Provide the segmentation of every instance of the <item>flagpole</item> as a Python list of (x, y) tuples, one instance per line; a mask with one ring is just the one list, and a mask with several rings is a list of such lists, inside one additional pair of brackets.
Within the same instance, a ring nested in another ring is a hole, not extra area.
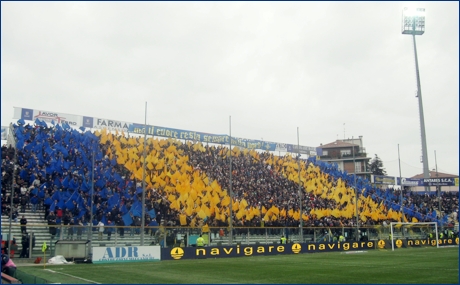
[(229, 182), (230, 202), (230, 219), (229, 226), (230, 230), (229, 235), (229, 242), (231, 246), (233, 243), (233, 209), (232, 211), (233, 203), (232, 180), (232, 145), (231, 138), (232, 140), (231, 131), (231, 116), (229, 116), (229, 134), (230, 138), (229, 143), (230, 148), (229, 165)]
[(14, 136), (13, 127), (12, 123), (10, 123), (10, 132), (12, 137), (14, 141), (14, 143), (13, 147), (15, 151), (12, 158), (11, 159), (13, 163), (13, 168), (11, 182), (10, 203), (9, 224), (9, 231), (7, 243), (8, 245), (8, 257), (11, 258), (11, 246), (12, 236), (11, 238), (12, 232), (12, 224), (13, 204), (13, 199), (15, 180), (15, 162), (17, 153), (16, 146), (16, 140)]
[[(439, 182), (437, 179), (437, 184), (436, 188), (438, 199), (438, 207), (440, 215), (439, 219), (440, 217), (442, 220), (441, 197), (441, 185), (440, 187)], [(437, 166), (436, 149), (434, 152), (435, 156), (435, 161), (436, 173), (436, 177), (438, 180), (438, 170)], [(441, 232), (443, 229), (443, 225), (441, 221)], [(430, 188), (431, 190), (431, 185)]]
[(46, 252), (47, 246), (45, 241), (42, 245), (42, 251), (44, 254), (44, 260), (43, 258), (44, 264), (44, 270), (46, 267)]
[(299, 133), (299, 127), (297, 127), (297, 131), (298, 151), (298, 167), (299, 185), (298, 189), (299, 195), (299, 200), (300, 216), (299, 221), (300, 219), (299, 227), (300, 225), (300, 242), (303, 243), (303, 229), (302, 204), (302, 193), (303, 195), (301, 188), (301, 179), (300, 174), (301, 176), (300, 165), (300, 152)]
[(354, 148), (355, 150), (354, 143), (354, 136), (352, 136), (352, 142), (353, 162), (354, 172), (353, 170), (354, 178), (355, 197), (356, 209), (356, 241), (359, 241), (359, 215), (358, 210), (359, 212), (358, 203), (358, 190), (356, 186), (356, 168), (355, 155)]
[(89, 230), (88, 234), (89, 246), (89, 253), (93, 254), (92, 253), (92, 239), (93, 219), (94, 219), (93, 215), (93, 211), (94, 203), (93, 205), (94, 199), (94, 171), (95, 165), (94, 158), (95, 156), (94, 151), (95, 153), (94, 147), (94, 143), (93, 141), (92, 148), (92, 165), (91, 184), (91, 194), (90, 213)]
[(145, 113), (144, 134), (144, 138), (143, 159), (143, 183), (142, 200), (142, 204), (141, 233), (141, 246), (145, 245), (144, 244), (145, 221), (145, 195), (146, 187), (145, 183), (146, 171), (146, 147), (147, 121), (147, 102), (145, 102)]
[(399, 143), (398, 145), (398, 155), (399, 171), (400, 184), (400, 188), (401, 194), (400, 193), (401, 205), (401, 211), (402, 215), (401, 218), (401, 222), (405, 221), (403, 219), (404, 212), (403, 211), (403, 188), (401, 174), (401, 169), (400, 158)]

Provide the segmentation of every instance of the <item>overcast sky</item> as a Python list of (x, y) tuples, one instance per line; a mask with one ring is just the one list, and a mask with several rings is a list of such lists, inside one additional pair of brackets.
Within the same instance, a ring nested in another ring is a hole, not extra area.
[(147, 123), (151, 125), (219, 134), (229, 134), (229, 115), (233, 137), (297, 144), (297, 126), (300, 131), (300, 145), (319, 146), (339, 139), (363, 136), (363, 142), (369, 157), (380, 156), (388, 175), (399, 176), (398, 159), (398, 143), (400, 147), (402, 177), (409, 177), (423, 172), (418, 101), (416, 94), (415, 62), (411, 36), (401, 34), (402, 8), (408, 5), (426, 8), (426, 34), (416, 37), (430, 169), (435, 168), (435, 150), (439, 172), (459, 174), (459, 2), (120, 2), (1, 2), (1, 125), (8, 125), (12, 120), (14, 106), (140, 123), (144, 123), (144, 104), (148, 103)]

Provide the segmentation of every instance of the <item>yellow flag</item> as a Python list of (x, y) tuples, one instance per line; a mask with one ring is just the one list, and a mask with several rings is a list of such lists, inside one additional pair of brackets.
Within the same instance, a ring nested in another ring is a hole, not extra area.
[(46, 242), (44, 242), (42, 246), (42, 252), (45, 252), (47, 248)]
[(202, 210), (201, 209), (198, 213), (198, 216), (202, 219), (204, 219), (206, 216), (205, 212)]
[(186, 216), (185, 214), (181, 214), (180, 217), (180, 222), (181, 226), (185, 226), (187, 225)]

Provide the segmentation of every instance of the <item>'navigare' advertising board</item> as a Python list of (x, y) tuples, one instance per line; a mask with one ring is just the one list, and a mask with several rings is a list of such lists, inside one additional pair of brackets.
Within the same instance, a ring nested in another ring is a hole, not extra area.
[(161, 258), (163, 260), (195, 259), (196, 258), (224, 258), (231, 257), (254, 256), (267, 255), (292, 254), (322, 252), (343, 251), (370, 250), (375, 248), (375, 241), (361, 241), (359, 242), (327, 243), (300, 243), (284, 244), (262, 245), (247, 245), (225, 246), (191, 247), (181, 248), (182, 247), (168, 248), (163, 248)]
[[(393, 241), (394, 245), (394, 249), (412, 247), (420, 247), (429, 246), (433, 247), (437, 246), (436, 239), (397, 239)], [(459, 242), (459, 238), (457, 237), (455, 238), (448, 238), (438, 239), (439, 246), (458, 246)], [(393, 244), (388, 240), (379, 240), (377, 243), (377, 249), (391, 249)]]

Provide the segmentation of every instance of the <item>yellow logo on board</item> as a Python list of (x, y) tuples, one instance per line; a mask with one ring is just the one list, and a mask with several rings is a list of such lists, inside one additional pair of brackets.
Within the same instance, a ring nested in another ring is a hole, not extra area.
[(385, 247), (385, 241), (383, 240), (379, 240), (378, 245), (378, 246), (380, 249), (384, 249)]
[(171, 256), (172, 258), (177, 260), (182, 258), (184, 254), (184, 253), (183, 249), (179, 247), (176, 247), (171, 250)]
[(402, 240), (398, 239), (398, 241), (397, 239), (395, 243), (397, 247), (397, 248), (401, 248), (403, 244)]
[(300, 244), (296, 243), (295, 242), (292, 246), (292, 249), (293, 253), (298, 254), (301, 250), (302, 246)]

